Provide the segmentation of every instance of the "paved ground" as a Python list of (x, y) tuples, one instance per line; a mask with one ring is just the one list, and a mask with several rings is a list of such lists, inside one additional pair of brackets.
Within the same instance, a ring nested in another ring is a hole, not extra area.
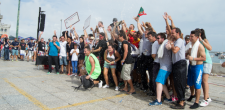
[[(164, 102), (162, 106), (154, 106), (152, 107), (148, 106), (149, 101), (151, 101), (155, 98), (147, 96), (142, 92), (138, 89), (135, 90), (138, 92), (136, 95), (127, 95), (118, 91), (114, 91), (114, 87), (107, 89), (100, 89), (96, 87), (89, 91), (85, 91), (82, 89), (75, 93), (71, 86), (76, 86), (80, 84), (79, 80), (76, 78), (72, 78), (66, 75), (57, 75), (54, 73), (47, 75), (47, 71), (42, 69), (38, 70), (37, 69), (33, 62), (22, 62), (20, 61), (16, 62), (6, 61), (0, 60), (0, 110), (18, 110), (16, 109), (25, 110), (32, 110), (49, 109), (53, 110), (57, 109), (66, 110), (80, 110), (78, 109), (87, 110), (85, 109), (100, 110), (111, 109), (118, 110), (139, 109), (143, 110), (152, 109), (163, 109), (168, 110), (170, 104)], [(210, 76), (209, 81), (210, 85), (210, 89), (209, 93), (213, 101), (208, 105), (210, 106), (198, 108), (201, 109), (211, 110), (213, 109), (217, 110), (221, 109), (225, 110), (225, 78), (223, 77)], [(192, 102), (187, 104), (186, 109), (194, 103)], [(190, 93), (188, 91), (186, 95), (188, 97)], [(201, 95), (201, 100), (203, 98)]]

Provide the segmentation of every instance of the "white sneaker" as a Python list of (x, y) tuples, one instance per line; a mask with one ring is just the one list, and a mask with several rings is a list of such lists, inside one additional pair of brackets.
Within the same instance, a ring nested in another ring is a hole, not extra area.
[(99, 88), (102, 88), (102, 83), (103, 83), (100, 79), (100, 82), (98, 84)]
[(208, 98), (207, 101), (210, 102), (212, 101), (211, 98)]
[(118, 91), (119, 89), (119, 87), (117, 85), (115, 88), (115, 91)]
[(202, 102), (201, 100), (200, 106), (203, 107), (207, 106), (209, 103), (208, 101), (203, 100)]
[(109, 84), (108, 86), (107, 84), (102, 87), (104, 88), (109, 88)]

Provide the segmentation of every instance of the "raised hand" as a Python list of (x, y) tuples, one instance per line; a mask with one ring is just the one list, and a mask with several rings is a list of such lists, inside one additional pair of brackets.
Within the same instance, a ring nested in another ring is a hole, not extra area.
[(72, 28), (72, 25), (70, 25), (70, 28)]
[(142, 26), (145, 27), (147, 26), (145, 24), (142, 20)]
[(74, 32), (75, 31), (75, 27), (73, 27)]
[(91, 28), (90, 28), (92, 32), (93, 30), (92, 26)]
[(56, 30), (54, 30), (54, 35), (56, 35)]
[(171, 22), (172, 18), (171, 15), (170, 17), (169, 15), (168, 18)]

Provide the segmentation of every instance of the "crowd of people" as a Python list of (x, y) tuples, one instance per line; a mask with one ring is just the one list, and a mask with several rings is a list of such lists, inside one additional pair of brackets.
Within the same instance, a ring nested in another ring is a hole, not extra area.
[[(54, 62), (57, 75), (66, 73), (71, 76), (86, 75), (86, 79), (93, 79), (94, 84), (98, 84), (99, 88), (108, 88), (111, 86), (115, 86), (116, 91), (126, 92), (129, 94), (136, 94), (135, 87), (139, 88), (150, 96), (156, 96), (155, 100), (149, 103), (150, 106), (162, 104), (162, 99), (168, 102), (172, 102), (175, 104), (170, 108), (177, 109), (184, 109), (187, 101), (191, 101), (194, 97), (196, 102), (189, 108), (194, 109), (200, 106), (207, 106), (211, 101), (208, 91), (209, 91), (208, 78), (212, 68), (212, 61), (209, 52), (212, 48), (207, 39), (204, 30), (197, 28), (190, 31), (190, 35), (186, 35), (184, 39), (180, 28), (176, 27), (171, 17), (165, 12), (163, 17), (167, 26), (164, 32), (157, 33), (154, 29), (150, 22), (139, 22), (139, 17), (134, 18), (137, 24), (136, 31), (133, 23), (128, 26), (124, 20), (119, 22), (114, 18), (112, 24), (105, 28), (102, 21), (99, 21), (95, 29), (91, 28), (92, 33), (88, 34), (84, 29), (84, 35), (78, 36), (75, 27), (70, 26), (70, 30), (64, 31), (62, 36), (58, 39), (55, 31), (52, 40), (47, 43), (44, 42), (44, 38), (41, 38), (43, 32), (41, 32), (37, 42), (29, 41), (29, 43), (25, 43), (23, 39), (20, 43), (16, 40), (10, 44), (6, 38), (4, 44), (5, 60), (9, 60), (8, 55), (8, 48), (12, 47), (12, 62), (16, 58), (17, 62), (18, 49), (22, 61), (27, 54), (27, 61), (29, 61), (29, 56), (31, 57), (34, 62), (37, 56), (48, 56), (49, 67), (47, 75), (52, 72), (52, 63)], [(185, 94), (186, 89), (190, 89), (191, 95), (186, 101)], [(200, 102), (201, 86), (203, 89), (204, 99)], [(140, 51), (138, 55), (133, 54), (136, 48)], [(112, 36), (110, 40), (108, 39), (109, 35)], [(168, 19), (172, 22), (170, 26)], [(66, 65), (66, 71), (63, 69)], [(172, 90), (172, 94), (168, 92)], [(125, 86), (119, 89), (123, 85)]]

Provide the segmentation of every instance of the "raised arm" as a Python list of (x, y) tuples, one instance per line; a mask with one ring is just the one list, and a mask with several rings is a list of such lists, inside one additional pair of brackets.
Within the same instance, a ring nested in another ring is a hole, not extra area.
[(152, 26), (150, 22), (146, 23), (149, 25), (147, 26), (153, 30), (153, 32), (157, 33), (156, 32)]
[(139, 22), (139, 17), (135, 17), (134, 19), (137, 23), (137, 26), (141, 36), (143, 35), (143, 31), (141, 27), (141, 24)]
[(65, 41), (67, 41), (67, 32), (69, 31), (66, 31), (65, 34)]
[(39, 35), (38, 40), (39, 43), (40, 41), (42, 33), (43, 35), (43, 30)]
[(205, 39), (203, 40), (200, 36), (199, 39), (206, 48), (207, 50), (211, 51), (212, 49), (212, 47), (209, 43), (207, 39)]
[(73, 27), (74, 33), (74, 34), (77, 40), (78, 39), (79, 41), (79, 37), (76, 31), (75, 32), (75, 27)]
[(90, 28), (93, 33), (93, 37), (95, 37), (95, 32), (92, 27)]
[(175, 26), (171, 16), (168, 16), (168, 18), (171, 22), (172, 29), (173, 28), (175, 28)]
[(170, 32), (172, 32), (169, 24), (167, 19), (168, 17), (167, 13), (165, 12), (163, 16), (164, 20), (165, 18), (166, 26), (167, 28), (170, 34), (172, 33)]

